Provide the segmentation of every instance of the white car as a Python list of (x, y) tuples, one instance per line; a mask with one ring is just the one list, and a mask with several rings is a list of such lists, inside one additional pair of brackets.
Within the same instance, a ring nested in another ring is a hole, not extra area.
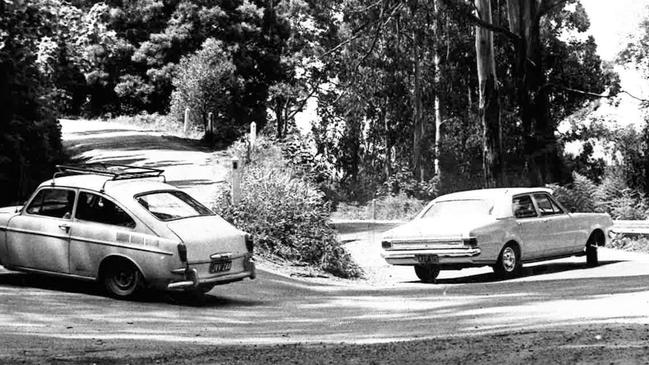
[(236, 228), (182, 191), (163, 182), (162, 170), (115, 165), (95, 164), (82, 166), (60, 166), (53, 179), (43, 182), (24, 206), (0, 208), (0, 263), (8, 269), (99, 281), (114, 297), (129, 297), (142, 287), (172, 290), (187, 290), (207, 292), (216, 285), (255, 277), (252, 237)]
[(386, 232), (382, 240), (382, 256), (389, 264), (414, 266), (416, 275), (424, 282), (434, 282), (441, 270), (456, 270), (468, 267), (491, 265), (496, 273), (505, 278), (514, 277), (520, 270), (523, 263), (573, 256), (586, 256), (588, 265), (594, 266), (598, 264), (597, 247), (606, 245), (612, 221), (608, 214), (590, 213), (570, 213), (554, 199), (549, 188), (502, 188), (466, 191), (441, 196), (432, 201), (411, 221)]

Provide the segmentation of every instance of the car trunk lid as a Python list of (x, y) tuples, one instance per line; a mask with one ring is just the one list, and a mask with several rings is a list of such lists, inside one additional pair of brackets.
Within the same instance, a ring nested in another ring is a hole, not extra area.
[(491, 216), (486, 216), (482, 217), (473, 217), (470, 219), (460, 219), (456, 218), (416, 219), (403, 225), (394, 228), (388, 231), (384, 235), (384, 240), (393, 241), (426, 242), (434, 241), (439, 242), (447, 241), (451, 244), (455, 244), (462, 239), (469, 238), (472, 230), (493, 222), (495, 218)]
[(187, 258), (190, 263), (199, 262), (209, 262), (212, 256), (216, 256), (225, 254), (238, 255), (244, 254), (247, 251), (245, 243), (245, 233), (239, 230), (217, 215), (212, 216), (204, 216), (187, 218), (169, 222), (167, 227), (179, 237), (186, 246), (187, 250)]

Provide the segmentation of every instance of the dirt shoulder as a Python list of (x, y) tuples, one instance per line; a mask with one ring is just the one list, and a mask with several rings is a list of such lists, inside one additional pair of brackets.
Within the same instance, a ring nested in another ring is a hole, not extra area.
[(79, 364), (152, 364), (157, 363), (192, 364), (251, 364), (270, 363), (293, 364), (428, 364), (433, 363), (456, 364), (478, 363), (483, 364), (547, 364), (601, 363), (612, 364), (645, 363), (649, 362), (649, 325), (601, 325), (578, 328), (556, 328), (540, 331), (532, 331), (461, 337), (447, 337), (423, 340), (372, 344), (292, 344), (265, 346), (213, 346), (201, 345), (198, 338), (196, 344), (158, 344), (145, 341), (75, 340), (33, 338), (31, 349), (16, 348), (21, 342), (3, 341), (5, 349), (0, 356), (0, 364), (26, 363)]

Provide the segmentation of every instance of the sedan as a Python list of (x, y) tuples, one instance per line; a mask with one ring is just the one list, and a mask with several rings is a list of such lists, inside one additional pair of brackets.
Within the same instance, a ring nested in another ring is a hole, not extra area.
[(555, 200), (550, 190), (543, 188), (503, 188), (466, 191), (441, 196), (429, 203), (412, 221), (386, 232), (382, 240), (382, 256), (389, 264), (413, 266), (416, 274), (423, 282), (434, 282), (441, 270), (458, 270), (463, 268), (489, 265), (502, 278), (516, 277), (524, 263), (574, 256), (586, 256), (587, 265), (594, 266), (598, 264), (597, 248), (606, 244), (612, 223), (610, 215), (597, 213), (571, 213)]

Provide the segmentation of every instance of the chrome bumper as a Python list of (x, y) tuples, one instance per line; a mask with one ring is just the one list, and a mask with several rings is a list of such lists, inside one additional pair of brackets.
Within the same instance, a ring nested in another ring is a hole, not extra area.
[(167, 285), (167, 289), (170, 290), (186, 289), (197, 288), (202, 285), (219, 284), (223, 284), (235, 281), (241, 280), (247, 277), (251, 279), (256, 279), (256, 266), (249, 258), (244, 261), (244, 271), (232, 274), (227, 274), (206, 278), (200, 278), (196, 269), (191, 267), (173, 270), (174, 274), (183, 274), (186, 280), (180, 281), (172, 282)]
[(416, 256), (421, 255), (436, 255), (439, 259), (440, 264), (472, 263), (474, 257), (478, 256), (481, 252), (480, 248), (458, 249), (436, 249), (414, 250), (385, 250), (380, 254), (389, 264), (398, 265), (415, 265), (419, 263)]

